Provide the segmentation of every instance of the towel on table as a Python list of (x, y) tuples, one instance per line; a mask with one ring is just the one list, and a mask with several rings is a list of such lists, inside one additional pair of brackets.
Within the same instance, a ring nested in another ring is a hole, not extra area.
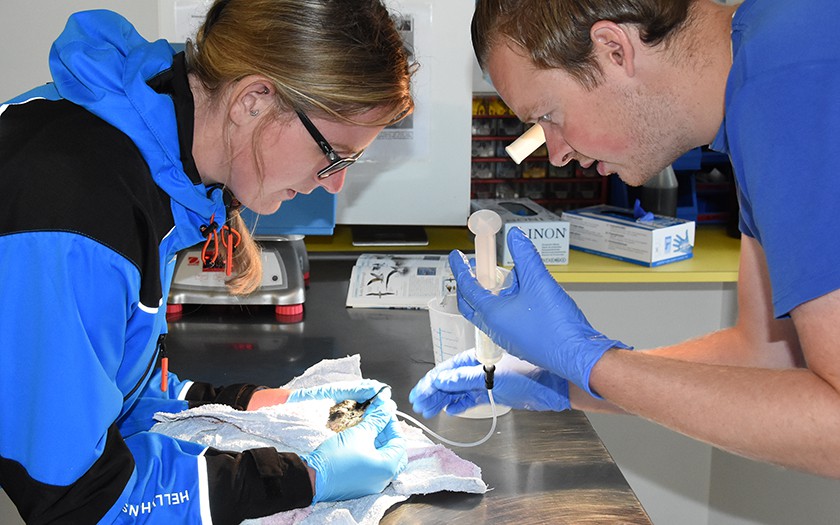
[[(152, 431), (225, 450), (241, 451), (250, 448), (271, 446), (283, 452), (309, 453), (334, 433), (325, 426), (332, 400), (313, 400), (267, 407), (254, 411), (238, 411), (223, 405), (207, 405), (177, 413), (157, 413)], [(401, 422), (401, 429), (407, 443), (408, 465), (382, 493), (346, 501), (318, 503), (310, 507), (278, 513), (264, 518), (243, 522), (252, 525), (310, 524), (353, 525), (372, 525), (378, 523), (388, 509), (412, 495), (446, 491), (484, 494), (487, 489), (478, 466), (459, 457), (444, 446), (435, 444), (418, 429)], [(340, 359), (320, 361), (284, 386), (292, 389), (313, 387), (335, 382), (361, 380), (360, 355)]]

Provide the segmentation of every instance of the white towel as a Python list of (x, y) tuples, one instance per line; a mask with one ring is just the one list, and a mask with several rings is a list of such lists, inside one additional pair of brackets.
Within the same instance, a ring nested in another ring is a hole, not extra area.
[[(225, 450), (241, 451), (250, 448), (271, 446), (283, 452), (308, 453), (333, 434), (326, 426), (331, 400), (315, 400), (274, 406), (248, 412), (238, 411), (223, 405), (207, 405), (175, 414), (159, 413), (154, 416), (158, 423), (151, 429), (155, 432)], [(483, 494), (487, 489), (478, 466), (461, 458), (443, 446), (434, 444), (417, 428), (401, 423), (408, 450), (408, 465), (382, 493), (347, 501), (319, 503), (309, 507), (280, 513), (263, 518), (244, 522), (250, 525), (320, 524), (343, 525), (372, 525), (378, 523), (389, 507), (407, 499), (410, 495), (447, 491)], [(335, 382), (361, 380), (360, 355), (321, 361), (284, 386), (288, 388), (306, 388)]]

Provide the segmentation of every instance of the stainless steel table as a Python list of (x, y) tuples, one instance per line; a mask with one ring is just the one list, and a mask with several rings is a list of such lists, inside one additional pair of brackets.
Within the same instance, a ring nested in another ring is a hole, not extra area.
[[(311, 260), (312, 283), (306, 294), (304, 322), (289, 324), (277, 323), (272, 309), (225, 307), (187, 307), (181, 318), (170, 322), (170, 334), (167, 340), (171, 369), (182, 377), (222, 384), (249, 382), (275, 386), (283, 384), (320, 360), (360, 354), (363, 375), (392, 385), (394, 399), (402, 411), (413, 414), (407, 397), (411, 388), (433, 365), (428, 315), (426, 311), (351, 309), (344, 308), (352, 260)], [(512, 411), (500, 417), (495, 435), (483, 445), (472, 448), (452, 448), (458, 455), (479, 465), (490, 490), (485, 494), (439, 493), (414, 497), (390, 510), (382, 521), (387, 524), (556, 524), (613, 523), (650, 524), (649, 518), (582, 411), (551, 413)], [(485, 436), (491, 420), (470, 420), (443, 415), (424, 422), (448, 438), (467, 443)]]

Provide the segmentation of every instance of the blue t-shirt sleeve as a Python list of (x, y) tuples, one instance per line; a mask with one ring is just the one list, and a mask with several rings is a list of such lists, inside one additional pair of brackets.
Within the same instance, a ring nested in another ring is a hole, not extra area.
[(742, 210), (741, 229), (760, 242), (766, 255), (771, 279), (775, 315), (780, 318), (802, 303), (821, 296), (840, 287), (840, 266), (837, 262), (839, 249), (834, 236), (840, 229), (840, 216), (836, 200), (840, 193), (840, 180), (833, 167), (840, 156), (840, 98), (831, 86), (840, 86), (840, 59), (835, 63), (803, 62), (795, 68), (768, 72), (745, 83), (735, 94), (727, 112), (727, 132), (730, 144), (738, 143), (740, 154), (732, 161), (740, 175), (739, 187)]

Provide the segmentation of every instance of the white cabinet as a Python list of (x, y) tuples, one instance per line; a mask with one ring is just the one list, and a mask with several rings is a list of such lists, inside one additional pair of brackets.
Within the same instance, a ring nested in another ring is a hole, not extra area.
[[(840, 523), (840, 482), (782, 469), (735, 456), (635, 417), (589, 413), (588, 417), (622, 471), (655, 525), (789, 525), (793, 524), (824, 525)], [(730, 283), (574, 284), (564, 285), (597, 330), (640, 349), (667, 345), (733, 325), (737, 315), (736, 284)]]

